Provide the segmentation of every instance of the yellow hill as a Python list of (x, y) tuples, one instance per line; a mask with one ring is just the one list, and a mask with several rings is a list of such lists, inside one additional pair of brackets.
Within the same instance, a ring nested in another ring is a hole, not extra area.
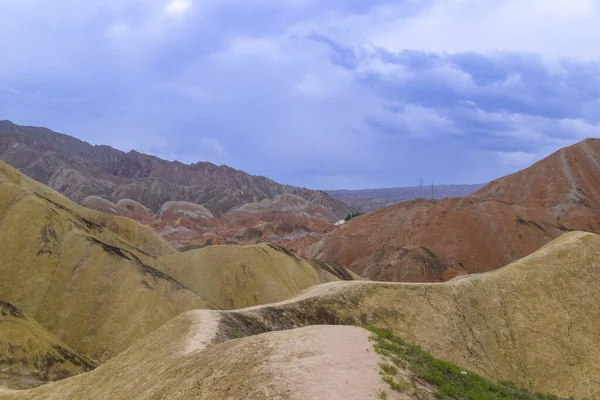
[(75, 351), (48, 332), (36, 322), (27, 317), (17, 308), (11, 304), (0, 301), (0, 386), (22, 389), (38, 386), (50, 380), (62, 379), (83, 372), (90, 371), (96, 366), (93, 361), (79, 355)]
[[(305, 376), (307, 381), (325, 376), (327, 382), (335, 381), (334, 368), (344, 371), (353, 362), (364, 378), (371, 378), (378, 360), (370, 357), (359, 338), (337, 330), (327, 332), (336, 339), (319, 338), (317, 326), (308, 330), (294, 329), (308, 325), (330, 325), (369, 324), (389, 329), (410, 342), (420, 345), (435, 356), (495, 379), (511, 380), (532, 390), (591, 399), (600, 399), (600, 384), (597, 379), (600, 368), (600, 333), (597, 328), (600, 320), (600, 236), (577, 232), (565, 235), (528, 257), (499, 270), (438, 284), (419, 284), (364, 282), (335, 282), (317, 286), (288, 301), (234, 311), (193, 310), (180, 315), (117, 357), (91, 372), (28, 391), (5, 394), (6, 399), (112, 398), (233, 399), (283, 398), (309, 399), (311, 388), (294, 386), (294, 373), (311, 364), (317, 373)], [(322, 359), (319, 344), (324, 341), (331, 344), (331, 359)], [(333, 344), (346, 342), (360, 349), (361, 356), (344, 347), (335, 349)], [(346, 384), (357, 393), (361, 386), (351, 378)], [(373, 399), (378, 386), (372, 382), (364, 384), (373, 389)], [(303, 347), (302, 343), (314, 343), (313, 347)], [(421, 381), (407, 376), (415, 385)], [(325, 382), (320, 388), (328, 394)], [(346, 398), (358, 398), (351, 393)], [(423, 398), (433, 398), (426, 392)]]
[(204, 298), (224, 309), (233, 309), (276, 302), (291, 298), (308, 287), (334, 281), (360, 279), (359, 277), (342, 267), (315, 261), (311, 261), (298, 257), (282, 248), (271, 244), (260, 244), (249, 246), (212, 246), (163, 257), (156, 260), (157, 268), (176, 279)]
[(78, 352), (98, 361), (103, 361), (117, 354), (173, 317), (188, 309), (212, 307), (181, 284), (149, 265), (155, 256), (173, 253), (173, 248), (148, 229), (129, 219), (117, 218), (91, 211), (76, 205), (52, 190), (25, 177), (0, 161), (0, 298), (16, 306)]
[(0, 161), (0, 298), (14, 304), (52, 333), (83, 355), (103, 363), (183, 311), (202, 308), (228, 308), (261, 304), (290, 298), (309, 286), (341, 279), (358, 278), (341, 267), (316, 261), (307, 261), (275, 246), (235, 247), (218, 247), (179, 253), (152, 231), (133, 220), (99, 213), (77, 205), (51, 189), (28, 178)]
[[(338, 282), (318, 286), (304, 293), (294, 300), (264, 307), (257, 307), (229, 314), (225, 317), (234, 328), (228, 328), (227, 332), (252, 332), (286, 328), (311, 324), (369, 324), (390, 329), (408, 341), (420, 345), (435, 356), (447, 360), (495, 379), (509, 380), (531, 389), (568, 396), (600, 398), (600, 382), (597, 378), (600, 370), (600, 256), (600, 236), (581, 232), (573, 232), (562, 236), (531, 255), (500, 270), (437, 284), (381, 283), (369, 282)], [(248, 328), (248, 321), (254, 325)]]
[(0, 398), (41, 400), (78, 399), (100, 400), (109, 399), (145, 399), (178, 400), (201, 399), (211, 400), (232, 399), (241, 400), (338, 398), (362, 400), (376, 399), (379, 391), (386, 389), (386, 385), (378, 374), (378, 364), (381, 360), (369, 340), (369, 333), (361, 328), (324, 326), (303, 328), (284, 332), (274, 332), (210, 346), (202, 330), (195, 329), (195, 324), (208, 321), (193, 321), (188, 318), (177, 318), (178, 324), (168, 324), (142, 342), (92, 372), (32, 390), (4, 394), (0, 393)]
[[(87, 208), (74, 203), (54, 190), (22, 174), (0, 160), (0, 181), (3, 191), (8, 191), (17, 188), (24, 192), (35, 195), (43, 203), (47, 203), (65, 211), (87, 226), (93, 228), (103, 228), (95, 230), (95, 234), (103, 235), (107, 241), (115, 245), (131, 246), (135, 250), (140, 253), (141, 257), (147, 256), (156, 257), (175, 253), (176, 251), (170, 244), (154, 233), (151, 229), (128, 218), (118, 217), (93, 211)], [(9, 197), (8, 193), (3, 195), (1, 201)]]

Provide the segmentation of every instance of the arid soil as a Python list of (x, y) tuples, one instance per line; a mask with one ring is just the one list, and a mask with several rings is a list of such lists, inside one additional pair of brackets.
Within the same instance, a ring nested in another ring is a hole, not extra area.
[(384, 281), (434, 282), (447, 280), (459, 275), (493, 270), (528, 255), (553, 239), (568, 231), (579, 230), (600, 233), (600, 139), (590, 139), (563, 149), (523, 171), (494, 181), (470, 196), (443, 200), (415, 200), (399, 204), (355, 218), (317, 243), (304, 248), (301, 254), (327, 261), (337, 261), (366, 278)]
[[(267, 246), (233, 252), (227, 247), (180, 253), (150, 229), (131, 219), (102, 214), (77, 205), (51, 189), (21, 174), (0, 161), (0, 240), (2, 253), (0, 259), (0, 300), (13, 304), (47, 330), (80, 354), (100, 362), (106, 361), (180, 313), (188, 310), (202, 308), (226, 308), (238, 305), (246, 306), (284, 300), (313, 285), (353, 277), (348, 271), (336, 265), (302, 259), (276, 246)], [(228, 290), (207, 292), (201, 289), (205, 283), (193, 281), (193, 277), (214, 279), (214, 289), (221, 285)], [(189, 276), (181, 276), (185, 284), (162, 271), (163, 266), (176, 274), (180, 266), (189, 266)]]
[(356, 327), (329, 327), (321, 325), (371, 324), (389, 329), (440, 358), (495, 379), (510, 380), (533, 391), (551, 392), (561, 396), (594, 399), (600, 396), (597, 372), (600, 367), (600, 333), (596, 330), (600, 315), (600, 286), (596, 284), (600, 276), (600, 236), (581, 232), (573, 232), (556, 239), (539, 251), (502, 269), (436, 284), (360, 282), (335, 282), (317, 286), (288, 301), (233, 311), (193, 310), (180, 315), (94, 371), (28, 391), (8, 392), (1, 399), (123, 398), (158, 399), (255, 399), (270, 398), (319, 399), (338, 398), (332, 393), (339, 391), (351, 398), (374, 398), (384, 385), (376, 379), (378, 359), (370, 350), (366, 332)]

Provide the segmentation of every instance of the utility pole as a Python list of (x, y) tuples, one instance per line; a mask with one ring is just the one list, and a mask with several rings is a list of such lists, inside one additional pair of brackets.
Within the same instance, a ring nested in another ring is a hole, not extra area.
[(434, 197), (434, 184), (432, 180), (431, 187), (431, 199), (435, 198)]
[(419, 184), (420, 190), (420, 194), (419, 198), (423, 198), (422, 193), (422, 178), (420, 178), (420, 186)]

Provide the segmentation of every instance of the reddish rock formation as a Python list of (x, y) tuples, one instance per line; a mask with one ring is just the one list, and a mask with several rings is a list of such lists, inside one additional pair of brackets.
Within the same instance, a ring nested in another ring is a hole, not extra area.
[(527, 169), (494, 181), (470, 196), (439, 201), (417, 200), (402, 203), (355, 218), (319, 242), (302, 250), (303, 254), (315, 256), (322, 260), (337, 261), (359, 274), (372, 279), (402, 281), (443, 281), (461, 274), (489, 271), (528, 255), (566, 231), (581, 230), (600, 233), (600, 139), (590, 139), (563, 149)]
[(330, 210), (305, 200), (298, 196), (286, 194), (272, 200), (268, 199), (254, 203), (249, 203), (227, 213), (220, 217), (216, 217), (202, 205), (179, 201), (171, 201), (164, 204), (156, 215), (148, 209), (132, 200), (121, 200), (116, 204), (96, 196), (90, 196), (84, 200), (83, 205), (98, 211), (131, 218), (150, 226), (164, 238), (178, 248), (202, 247), (207, 245), (228, 243), (239, 244), (253, 244), (261, 242), (273, 242), (293, 251), (320, 240), (324, 233), (337, 228), (331, 223), (337, 219)]
[(130, 199), (125, 199), (119, 200), (116, 204), (97, 196), (89, 196), (82, 201), (82, 205), (88, 208), (105, 213), (127, 217), (138, 221), (144, 224), (151, 223), (154, 219), (154, 213), (144, 206)]

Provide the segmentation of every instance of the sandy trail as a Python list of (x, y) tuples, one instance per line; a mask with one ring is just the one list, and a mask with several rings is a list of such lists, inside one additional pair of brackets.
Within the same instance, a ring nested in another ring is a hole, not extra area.
[(270, 360), (270, 367), (289, 391), (290, 400), (323, 399), (376, 399), (380, 389), (390, 391), (379, 375), (379, 364), (382, 360), (375, 352), (372, 344), (369, 340), (370, 333), (362, 328), (347, 326), (314, 326), (309, 328), (302, 328), (289, 331), (275, 344), (277, 351), (272, 353)]
[(201, 313), (189, 313), (190, 323), (190, 332), (186, 340), (186, 345), (183, 351), (184, 355), (190, 353), (197, 351), (201, 351), (210, 346), (218, 330), (220, 319), (220, 313), (212, 311), (205, 311)]

